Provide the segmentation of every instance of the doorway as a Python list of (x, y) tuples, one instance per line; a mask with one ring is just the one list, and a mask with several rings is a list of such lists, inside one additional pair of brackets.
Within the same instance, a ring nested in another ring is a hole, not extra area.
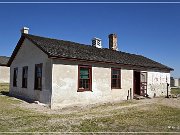
[(140, 72), (136, 71), (134, 71), (134, 94), (140, 95)]
[(142, 96), (147, 96), (147, 72), (134, 71), (134, 94)]

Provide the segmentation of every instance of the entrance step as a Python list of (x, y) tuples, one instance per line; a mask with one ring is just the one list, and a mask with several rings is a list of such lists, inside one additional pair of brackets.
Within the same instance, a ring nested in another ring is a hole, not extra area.
[(146, 97), (138, 95), (134, 95), (134, 99), (139, 100), (147, 98)]

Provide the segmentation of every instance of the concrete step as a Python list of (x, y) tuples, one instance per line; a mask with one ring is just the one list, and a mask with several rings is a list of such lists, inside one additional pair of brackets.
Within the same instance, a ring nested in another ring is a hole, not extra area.
[(139, 100), (147, 98), (146, 97), (138, 95), (134, 95), (134, 99)]

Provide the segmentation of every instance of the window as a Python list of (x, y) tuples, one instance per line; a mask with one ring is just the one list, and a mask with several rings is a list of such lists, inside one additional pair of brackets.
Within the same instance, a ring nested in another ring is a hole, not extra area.
[(40, 90), (42, 89), (42, 64), (36, 64), (35, 67), (35, 89)]
[(112, 68), (111, 71), (111, 88), (120, 89), (121, 87), (121, 69), (116, 68)]
[(13, 86), (16, 87), (17, 87), (17, 78), (18, 72), (18, 68), (14, 68), (13, 81)]
[(79, 80), (78, 81), (79, 87), (78, 91), (91, 91), (91, 87), (92, 83), (91, 85), (92, 79), (92, 74), (91, 70), (92, 72), (92, 67), (90, 66), (79, 66), (79, 72), (78, 70), (79, 77), (78, 75)]
[(26, 66), (27, 67), (23, 67), (22, 76), (22, 86), (23, 88), (27, 88), (27, 84), (28, 72), (28, 67)]

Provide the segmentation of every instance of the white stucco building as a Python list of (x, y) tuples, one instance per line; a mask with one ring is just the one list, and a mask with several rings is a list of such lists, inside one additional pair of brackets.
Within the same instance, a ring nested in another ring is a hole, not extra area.
[(180, 87), (180, 78), (174, 78), (174, 86), (176, 87)]
[(0, 83), (9, 83), (10, 81), (10, 69), (11, 68), (7, 67), (7, 62), (8, 64), (9, 57), (4, 56), (0, 56)]
[(175, 78), (171, 77), (170, 79), (172, 79), (170, 81), (171, 87), (180, 87), (180, 78)]
[(10, 94), (19, 97), (32, 100), (37, 100), (43, 103), (50, 105), (51, 108), (56, 108), (68, 106), (93, 104), (94, 103), (108, 102), (122, 100), (126, 100), (128, 96), (132, 98), (136, 95), (149, 96), (149, 97), (160, 96), (165, 96), (167, 93), (167, 84), (170, 84), (170, 71), (173, 69), (154, 61), (140, 55), (131, 54), (119, 51), (117, 51), (117, 37), (114, 33), (109, 35), (109, 48), (101, 48), (101, 40), (97, 38), (92, 38), (99, 41), (92, 41), (93, 45), (85, 45), (68, 41), (46, 38), (28, 34), (28, 29), (24, 28), (20, 39), (10, 59), (8, 64), (10, 67)]

